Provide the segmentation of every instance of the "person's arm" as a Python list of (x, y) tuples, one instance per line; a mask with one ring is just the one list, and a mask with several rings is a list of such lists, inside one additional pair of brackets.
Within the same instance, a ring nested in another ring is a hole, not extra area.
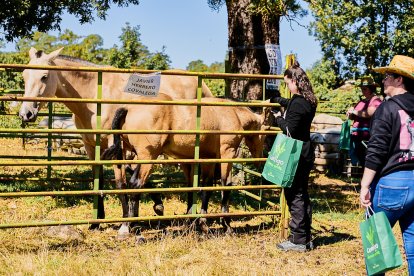
[(380, 104), (381, 104), (381, 100), (378, 98), (376, 98), (371, 101), (366, 109), (360, 111), (349, 109), (348, 112), (354, 116), (356, 116), (362, 118), (371, 118)]
[(375, 115), (374, 115), (371, 126), (371, 137), (368, 144), (364, 173), (361, 181), (360, 202), (363, 207), (371, 206), (371, 196), (369, 188), (377, 173), (380, 172), (385, 165), (388, 159), (388, 153), (392, 137), (392, 128), (393, 120), (390, 115), (390, 111), (380, 107)]
[(360, 111), (354, 110), (351, 112), (352, 116), (354, 116), (362, 118), (371, 118), (373, 114), (374, 114), (377, 108), (376, 106), (369, 106), (366, 110), (362, 110)]
[(291, 100), (281, 97), (272, 97), (270, 100), (271, 103), (279, 103), (281, 106), (286, 107), (287, 107), (290, 101)]
[(280, 127), (284, 133), (287, 133), (287, 128), (289, 132), (293, 137), (297, 136), (294, 134), (300, 129), (300, 125), (299, 124), (302, 116), (305, 111), (303, 105), (297, 100), (293, 102), (292, 102), (286, 114), (285, 118), (281, 117), (281, 116), (276, 118), (276, 125)]

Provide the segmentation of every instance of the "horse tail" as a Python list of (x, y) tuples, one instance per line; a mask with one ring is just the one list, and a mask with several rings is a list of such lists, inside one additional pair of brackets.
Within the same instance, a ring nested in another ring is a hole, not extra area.
[[(101, 157), (102, 160), (122, 160), (123, 158), (121, 140), (121, 136), (119, 133), (115, 133), (117, 134), (114, 134), (113, 145), (104, 151)], [(120, 108), (116, 110), (116, 112), (114, 118), (112, 122), (112, 130), (119, 130), (121, 129), (126, 117), (128, 110), (125, 108)]]

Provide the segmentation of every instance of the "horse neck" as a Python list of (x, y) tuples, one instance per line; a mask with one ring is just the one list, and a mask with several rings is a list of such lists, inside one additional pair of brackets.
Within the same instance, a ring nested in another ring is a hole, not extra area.
[(244, 130), (259, 130), (262, 122), (262, 118), (261, 115), (255, 113), (245, 107), (239, 108), (238, 115), (241, 123)]
[[(79, 98), (83, 99), (90, 98), (95, 98), (97, 87), (97, 73), (92, 72), (72, 71), (54, 71), (57, 73), (58, 83), (56, 93), (57, 98)], [(88, 107), (88, 104), (80, 103), (64, 103), (74, 114), (83, 114)], [(57, 58), (54, 62), (54, 65), (59, 66), (64, 66), (77, 67), (84, 66), (86, 65), (77, 62)]]

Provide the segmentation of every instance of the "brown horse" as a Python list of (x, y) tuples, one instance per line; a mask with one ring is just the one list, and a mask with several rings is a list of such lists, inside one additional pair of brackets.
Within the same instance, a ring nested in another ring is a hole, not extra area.
[[(96, 95), (98, 86), (98, 74), (94, 72), (70, 71), (44, 70), (25, 69), (23, 73), (25, 84), (25, 92), (24, 97), (42, 97), (77, 98), (93, 99)], [(161, 75), (160, 89), (166, 94), (175, 99), (195, 99), (198, 85), (198, 81), (197, 77), (189, 76), (179, 76)], [(63, 48), (47, 54), (32, 47), (29, 52), (30, 61), (28, 65), (41, 65), (73, 67), (101, 67), (95, 64), (71, 57), (61, 56), (59, 54)], [(141, 97), (128, 93), (124, 93), (123, 90), (129, 78), (130, 74), (111, 73), (103, 73), (102, 99), (117, 99), (121, 100), (136, 99)], [(68, 102), (64, 104), (73, 112), (73, 117), (75, 124), (78, 129), (96, 129), (96, 104), (90, 103), (72, 103)], [(20, 109), (19, 114), (23, 121), (34, 121), (43, 103), (33, 102), (23, 102)], [(110, 129), (115, 110), (119, 108), (119, 105), (102, 104), (101, 121), (102, 129)], [(95, 157), (95, 143), (96, 135), (92, 134), (82, 134), (82, 139), (89, 158), (93, 160)], [(101, 148), (102, 152), (107, 148), (109, 135), (101, 134)], [(103, 199), (99, 197), (98, 218), (104, 218)], [(207, 86), (203, 83), (202, 90), (203, 97), (214, 97)], [(100, 190), (102, 186), (103, 181), (100, 181)]]
[[(122, 151), (129, 150), (135, 152), (139, 160), (154, 160), (161, 154), (180, 159), (194, 159), (195, 135), (175, 134), (114, 134), (114, 144), (104, 152), (101, 159), (121, 159), (126, 155)], [(118, 109), (114, 118), (112, 126), (113, 129), (166, 130), (192, 130), (196, 128), (196, 107), (177, 105), (172, 106), (150, 105), (142, 107), (129, 105), (125, 108)], [(261, 130), (265, 120), (265, 112), (261, 115), (256, 114), (246, 107), (226, 106), (201, 106), (201, 130), (231, 131), (236, 130)], [(200, 158), (206, 158), (231, 159), (237, 157), (239, 146), (243, 138), (242, 134), (206, 134), (200, 136)], [(151, 171), (153, 164), (140, 164), (136, 168), (128, 184), (123, 166), (114, 166), (117, 187), (121, 189), (129, 186), (133, 188), (141, 188), (145, 186)], [(138, 217), (139, 195), (120, 195), (124, 217)], [(244, 135), (246, 144), (249, 148), (253, 157), (262, 157), (264, 135)], [(230, 171), (232, 167), (232, 163), (220, 163), (222, 185), (232, 185)], [(211, 184), (214, 176), (215, 164), (202, 164), (202, 177)], [(222, 212), (229, 212), (229, 191), (222, 193)], [(209, 193), (203, 193), (201, 213), (207, 213)], [(121, 237), (129, 234), (129, 223), (123, 223), (117, 234)], [(189, 183), (191, 183), (190, 172), (191, 165), (183, 164), (183, 170)], [(201, 102), (230, 102), (229, 100), (208, 98), (204, 98)], [(224, 225), (227, 231), (231, 231), (229, 220), (224, 220)], [(205, 220), (201, 220), (202, 231), (208, 231)], [(124, 147), (120, 147), (122, 138)], [(192, 201), (189, 201), (188, 210)]]

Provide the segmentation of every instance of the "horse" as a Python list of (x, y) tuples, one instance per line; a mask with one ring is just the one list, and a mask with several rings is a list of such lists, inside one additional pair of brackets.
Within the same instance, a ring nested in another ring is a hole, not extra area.
[[(126, 150), (135, 152), (138, 160), (154, 160), (161, 154), (180, 159), (194, 159), (195, 147), (195, 135), (177, 134), (114, 134), (113, 145), (105, 150), (101, 158), (105, 160), (124, 159)], [(112, 129), (167, 130), (190, 130), (196, 128), (196, 106), (180, 105), (149, 105), (142, 107), (128, 105), (117, 110), (112, 123)], [(246, 107), (234, 106), (201, 106), (201, 130), (231, 131), (236, 130), (259, 130), (264, 129), (265, 119), (270, 112), (264, 112), (260, 115), (255, 113)], [(253, 157), (260, 158), (263, 152), (263, 146), (265, 135), (253, 134), (246, 135), (238, 134), (201, 134), (200, 139), (200, 158), (212, 158), (231, 159), (237, 157), (239, 146), (243, 138)], [(124, 166), (114, 165), (116, 185), (118, 189), (133, 188), (144, 188), (154, 164), (139, 164), (135, 169), (131, 178), (127, 184)], [(120, 195), (124, 217), (138, 217), (139, 195)], [(233, 163), (220, 163), (221, 185), (232, 186), (232, 179), (230, 173)], [(215, 164), (202, 164), (201, 171), (202, 178), (211, 186), (214, 176)], [(229, 213), (229, 199), (230, 191), (223, 191), (222, 196), (221, 208), (224, 213)], [(124, 237), (130, 235), (130, 228), (132, 224), (124, 222), (118, 232), (118, 237)], [(208, 202), (210, 193), (202, 192), (202, 199), (201, 214), (207, 213)], [(181, 164), (189, 185), (191, 185), (191, 165)], [(211, 98), (202, 98), (201, 103), (222, 102), (231, 102), (230, 100)], [(226, 232), (231, 232), (230, 221), (227, 217), (223, 222), (223, 226)], [(207, 232), (206, 219), (200, 219), (200, 225), (203, 232)], [(189, 200), (187, 209), (189, 213), (191, 206), (191, 200)]]
[[(98, 86), (98, 74), (94, 72), (24, 69), (23, 74), (25, 86), (24, 97), (50, 97), (91, 99), (95, 98)], [(195, 99), (198, 85), (198, 77), (190, 76), (183, 76), (161, 75), (160, 89), (174, 99)], [(110, 67), (98, 65), (76, 58), (60, 55), (63, 47), (48, 54), (32, 47), (29, 51), (29, 65), (40, 65), (74, 67)], [(143, 98), (136, 95), (122, 92), (131, 74), (111, 73), (104, 73), (102, 84), (102, 99), (110, 99), (129, 100)], [(96, 111), (97, 105), (94, 103), (64, 102), (73, 115), (74, 123), (78, 129), (96, 129)], [(43, 107), (43, 102), (23, 102), (19, 111), (19, 115), (24, 122), (30, 122), (35, 120), (39, 111)], [(103, 104), (101, 111), (101, 129), (110, 129), (113, 116), (119, 105), (113, 104)], [(82, 139), (89, 159), (94, 160), (96, 139), (95, 134), (82, 134)], [(100, 155), (108, 146), (108, 141), (112, 136), (100, 134), (101, 150)], [(98, 218), (105, 218), (103, 198), (99, 196), (98, 205)], [(202, 97), (215, 97), (203, 81), (202, 86)], [(103, 188), (102, 166), (98, 166), (101, 175), (99, 189)], [(164, 206), (153, 206), (156, 213), (162, 212)], [(95, 223), (92, 228), (99, 227)]]

